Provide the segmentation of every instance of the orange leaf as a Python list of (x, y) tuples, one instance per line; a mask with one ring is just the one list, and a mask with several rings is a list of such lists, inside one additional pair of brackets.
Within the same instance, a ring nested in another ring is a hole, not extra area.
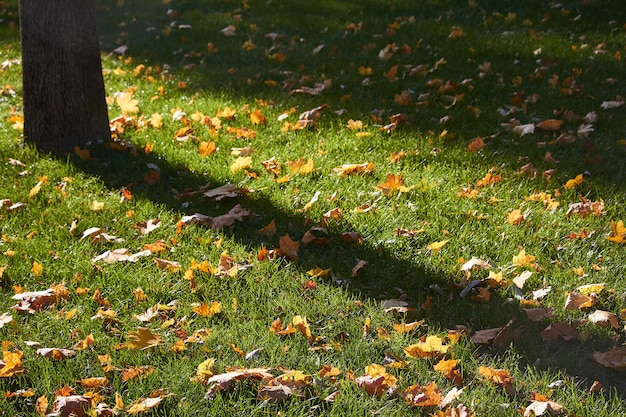
[(483, 139), (479, 136), (475, 138), (468, 144), (468, 148), (469, 152), (475, 153), (479, 151), (484, 148), (485, 144)]
[(140, 377), (147, 376), (153, 373), (155, 369), (153, 366), (145, 365), (144, 366), (128, 367), (122, 370), (122, 381), (126, 382), (127, 381)]
[(410, 406), (419, 407), (424, 407), (437, 406), (441, 404), (442, 399), (440, 390), (437, 387), (436, 383), (434, 381), (423, 387), (419, 385), (413, 385), (407, 388), (402, 394), (403, 397)]
[(481, 375), (489, 381), (497, 385), (501, 386), (506, 390), (509, 395), (515, 394), (515, 390), (513, 386), (513, 379), (507, 371), (503, 369), (496, 369), (484, 366), (479, 366), (478, 371)]
[(205, 157), (207, 157), (213, 155), (217, 150), (217, 148), (215, 142), (211, 141), (212, 142), (201, 141), (199, 145), (199, 152), (200, 156)]
[(250, 113), (249, 117), (251, 121), (254, 125), (265, 124), (266, 124), (267, 120), (266, 117), (261, 114), (260, 110), (257, 109)]
[(222, 307), (221, 303), (217, 302), (218, 301), (213, 301), (210, 306), (206, 303), (202, 302), (199, 306), (193, 308), (192, 311), (201, 316), (207, 318), (209, 318), (221, 312)]
[(289, 235), (282, 235), (279, 240), (279, 254), (289, 260), (294, 260), (298, 259), (299, 241), (293, 241)]

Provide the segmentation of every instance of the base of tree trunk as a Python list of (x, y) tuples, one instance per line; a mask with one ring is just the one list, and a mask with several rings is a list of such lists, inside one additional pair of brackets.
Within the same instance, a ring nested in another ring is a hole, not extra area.
[(58, 154), (73, 153), (76, 147), (82, 149), (111, 140), (97, 31), (95, 0), (20, 0), (20, 16), (22, 51), (24, 113), (24, 142), (33, 144), (42, 151)]

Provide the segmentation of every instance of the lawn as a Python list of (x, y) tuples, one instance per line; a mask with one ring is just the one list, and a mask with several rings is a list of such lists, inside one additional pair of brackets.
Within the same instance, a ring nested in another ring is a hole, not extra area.
[(51, 158), (23, 145), (17, 1), (0, 1), (0, 228), (0, 339), (2, 343), (0, 416), (145, 414), (157, 416), (228, 415), (336, 416), (393, 415), (536, 415), (603, 416), (626, 415), (626, 283), (626, 129), (624, 125), (626, 13), (618, 0), (544, 2), (363, 0), (359, 2), (274, 0), (223, 1), (98, 2), (105, 85), (114, 142), (105, 149), (80, 149), (65, 158)]

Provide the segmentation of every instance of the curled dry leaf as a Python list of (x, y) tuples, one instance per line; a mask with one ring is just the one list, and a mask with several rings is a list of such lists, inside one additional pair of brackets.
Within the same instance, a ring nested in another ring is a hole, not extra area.
[(71, 357), (75, 356), (76, 352), (75, 350), (59, 348), (41, 348), (36, 350), (36, 354), (42, 356), (55, 360), (62, 360)]
[(434, 381), (425, 386), (413, 385), (407, 388), (402, 394), (402, 396), (410, 406), (421, 407), (440, 406), (442, 399), (441, 393)]
[(91, 399), (85, 396), (79, 395), (71, 395), (69, 396), (57, 396), (52, 406), (52, 411), (45, 416), (48, 417), (85, 417), (89, 416), (89, 411), (91, 408)]
[(205, 396), (206, 399), (213, 399), (217, 393), (221, 391), (229, 391), (234, 385), (238, 381), (249, 379), (255, 380), (272, 379), (273, 375), (269, 372), (271, 368), (254, 368), (250, 369), (235, 369), (225, 373), (214, 375), (208, 379), (207, 384), (212, 384)]
[(543, 341), (551, 341), (561, 339), (567, 341), (576, 340), (578, 336), (578, 331), (567, 323), (563, 322), (556, 323), (552, 323), (545, 329), (541, 333), (541, 337)]
[(555, 415), (560, 414), (564, 411), (563, 406), (555, 402), (551, 401), (542, 401), (534, 400), (525, 410), (523, 416), (528, 417), (541, 416), (547, 413), (547, 414), (551, 416)]
[(596, 296), (594, 294), (586, 295), (576, 292), (568, 292), (565, 304), (565, 309), (568, 310), (589, 308), (596, 304), (597, 300)]
[(581, 200), (579, 203), (575, 203), (570, 206), (567, 211), (567, 217), (571, 217), (573, 215), (580, 216), (584, 218), (588, 217), (589, 215), (600, 216), (604, 214), (605, 205), (603, 200), (595, 201), (588, 200), (581, 196)]
[(600, 310), (596, 310), (587, 317), (590, 322), (596, 324), (600, 326), (605, 327), (611, 326), (615, 329), (619, 329), (620, 327), (619, 321), (617, 315), (613, 313), (605, 311)]
[(590, 356), (593, 360), (603, 366), (621, 371), (626, 371), (626, 347), (619, 347), (606, 352), (595, 352)]

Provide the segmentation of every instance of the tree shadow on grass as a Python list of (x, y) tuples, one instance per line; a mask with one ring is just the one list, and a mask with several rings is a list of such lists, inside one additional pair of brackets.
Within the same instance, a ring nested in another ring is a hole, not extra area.
[[(626, 385), (620, 373), (595, 364), (589, 357), (594, 351), (604, 351), (612, 347), (613, 341), (601, 335), (594, 335), (591, 342), (542, 341), (540, 335), (550, 321), (533, 322), (529, 320), (517, 301), (508, 297), (512, 294), (493, 292), (488, 302), (474, 300), (475, 291), (465, 298), (460, 295), (464, 286), (458, 276), (449, 276), (430, 264), (421, 251), (419, 258), (399, 258), (390, 245), (358, 244), (344, 240), (340, 229), (330, 226), (327, 234), (320, 235), (323, 242), (319, 244), (300, 245), (299, 258), (292, 263), (303, 273), (321, 265), (332, 270), (333, 278), (326, 281), (327, 285), (339, 286), (360, 298), (365, 297), (380, 300), (401, 298), (417, 311), (408, 315), (407, 319), (427, 318), (431, 324), (441, 328), (453, 329), (460, 325), (474, 331), (506, 326), (505, 334), (498, 342), (496, 347), (476, 345), (475, 355), (498, 356), (504, 354), (517, 354), (520, 358), (519, 366), (522, 371), (528, 366), (537, 371), (564, 372), (584, 386), (590, 386), (593, 381), (597, 381), (623, 395), (626, 391)], [(160, 155), (140, 153), (134, 156), (127, 152), (107, 150), (96, 161), (73, 161), (79, 169), (98, 178), (111, 190), (118, 190), (131, 184), (134, 198), (150, 200), (180, 215), (200, 213), (216, 217), (226, 213), (237, 203), (250, 211), (250, 216), (222, 230), (232, 239), (254, 253), (266, 246), (270, 249), (279, 247), (278, 237), (268, 239), (258, 231), (273, 220), (294, 240), (300, 240), (312, 226), (306, 215), (285, 211), (260, 193), (244, 194), (228, 201), (215, 202), (193, 192), (209, 184), (211, 189), (225, 184), (209, 177), (172, 164)], [(153, 186), (146, 183), (144, 177), (155, 164), (160, 170), (160, 178)], [(359, 260), (366, 260), (368, 265), (353, 277), (352, 269)], [(572, 350), (578, 351), (578, 355), (571, 355)], [(185, 196), (184, 188), (191, 192)], [(123, 167), (123, 176), (118, 170)]]
[[(596, 1), (585, 7), (576, 2), (564, 2), (561, 9), (545, 5), (544, 0), (504, 6), (499, 2), (487, 2), (475, 9), (468, 9), (465, 0), (454, 5), (436, 1), (421, 4), (418, 11), (412, 1), (397, 1), (392, 4), (337, 2), (250, 2), (250, 11), (242, 4), (176, 0), (162, 5), (128, 5), (118, 8), (103, 3), (100, 15), (105, 52), (126, 44), (135, 63), (169, 67), (170, 75), (189, 84), (181, 96), (191, 91), (225, 97), (273, 99), (307, 108), (327, 102), (333, 109), (345, 108), (347, 117), (361, 117), (377, 109), (387, 116), (401, 111), (409, 117), (408, 129), (439, 133), (441, 117), (452, 116), (448, 128), (458, 136), (442, 146), (463, 148), (473, 136), (499, 134), (487, 147), (497, 160), (487, 162), (520, 164), (519, 157), (526, 157), (540, 167), (545, 148), (530, 149), (522, 140), (502, 131), (498, 109), (511, 103), (492, 103), (493, 85), (500, 89), (497, 96), (519, 94), (525, 101), (536, 92), (547, 96), (527, 113), (514, 114), (528, 122), (554, 117), (553, 111), (596, 109), (601, 101), (613, 96), (612, 87), (600, 81), (621, 73), (624, 64), (616, 60), (573, 58), (560, 48), (549, 48), (552, 39), (571, 37), (574, 43), (578, 34), (611, 40), (625, 12), (613, 1)], [(626, 384), (618, 372), (600, 367), (587, 358), (595, 350), (604, 351), (614, 343), (601, 335), (586, 343), (557, 341), (544, 344), (539, 335), (548, 322), (532, 323), (516, 303), (495, 294), (487, 304), (460, 297), (459, 277), (447, 276), (427, 261), (400, 257), (387, 245), (345, 243), (340, 230), (330, 227), (326, 244), (302, 246), (296, 263), (303, 272), (322, 262), (335, 273), (335, 283), (359, 295), (381, 300), (398, 297), (398, 288), (405, 292), (410, 305), (445, 329), (463, 325), (473, 330), (503, 327), (512, 319), (512, 328), (523, 332), (511, 347), (526, 361), (519, 366), (531, 365), (540, 370), (564, 370), (589, 384), (596, 379), (626, 396)], [(164, 205), (170, 210), (190, 214), (197, 211), (212, 216), (224, 214), (237, 202), (252, 212), (250, 218), (227, 229), (231, 238), (251, 249), (278, 247), (277, 238), (270, 242), (257, 231), (274, 219), (294, 239), (300, 239), (311, 226), (306, 216), (281, 209), (260, 193), (250, 193), (231, 201), (218, 203), (197, 196), (187, 200), (182, 189), (198, 190), (208, 182), (214, 188), (225, 184), (154, 154), (110, 152), (97, 163), (77, 163), (83, 171), (99, 177), (112, 190), (133, 183), (132, 194)], [(584, 170), (590, 171), (599, 183), (622, 191), (625, 186), (624, 150), (613, 142), (625, 132), (614, 113), (601, 115), (605, 136), (593, 142), (579, 138), (573, 146), (548, 145), (555, 157), (562, 160), (558, 173), (570, 179)], [(425, 64), (432, 70), (442, 58), (448, 62), (422, 79), (401, 71), (399, 82), (387, 82), (379, 76), (371, 86), (363, 86), (364, 76), (359, 74), (359, 66), (381, 68), (378, 51), (391, 44), (415, 47), (412, 54), (396, 59), (400, 69)], [(557, 73), (561, 80), (572, 75), (572, 69), (586, 64), (600, 80), (595, 85), (586, 73), (589, 91), (568, 98), (547, 90), (547, 78)], [(503, 37), (480, 44), (485, 48), (473, 51), (474, 37), (444, 42), (453, 26), (482, 22), (502, 28)], [(426, 86), (434, 78), (460, 83), (467, 78), (474, 78), (475, 91), (456, 90), (451, 94), (467, 94), (467, 102), (447, 109), (440, 103), (444, 95)], [(432, 96), (429, 109), (424, 110), (416, 104), (400, 105), (393, 98), (406, 89), (415, 97), (424, 92)], [(293, 96), (288, 92), (303, 85), (311, 86), (330, 78), (334, 85), (319, 96)], [(524, 18), (539, 22), (549, 14), (550, 23), (538, 26), (540, 41), (529, 42)], [(150, 186), (143, 180), (150, 163), (160, 167), (160, 180)], [(539, 71), (536, 80), (512, 87), (509, 78)], [(486, 72), (483, 84), (478, 66), (491, 60), (503, 66)], [(352, 278), (352, 269), (358, 260), (366, 260), (369, 265)], [(482, 109), (482, 117), (467, 119), (468, 105)], [(549, 143), (557, 137), (551, 132), (540, 134), (536, 141)], [(235, 36), (226, 36), (219, 30), (232, 24), (237, 27)], [(575, 33), (566, 12), (580, 14)], [(534, 53), (539, 44), (550, 52), (540, 58)], [(501, 350), (486, 346), (483, 353), (499, 355)], [(431, 297), (431, 310), (419, 309)], [(605, 160), (601, 165), (592, 159), (599, 155)], [(356, 28), (363, 21), (367, 35)], [(256, 48), (241, 48), (247, 40)], [(578, 349), (578, 355), (560, 353)], [(507, 79), (501, 83), (493, 80), (500, 76)], [(257, 61), (251, 60), (249, 54), (257, 54)], [(319, 53), (311, 52), (323, 44)], [(578, 127), (579, 119), (569, 129)]]

